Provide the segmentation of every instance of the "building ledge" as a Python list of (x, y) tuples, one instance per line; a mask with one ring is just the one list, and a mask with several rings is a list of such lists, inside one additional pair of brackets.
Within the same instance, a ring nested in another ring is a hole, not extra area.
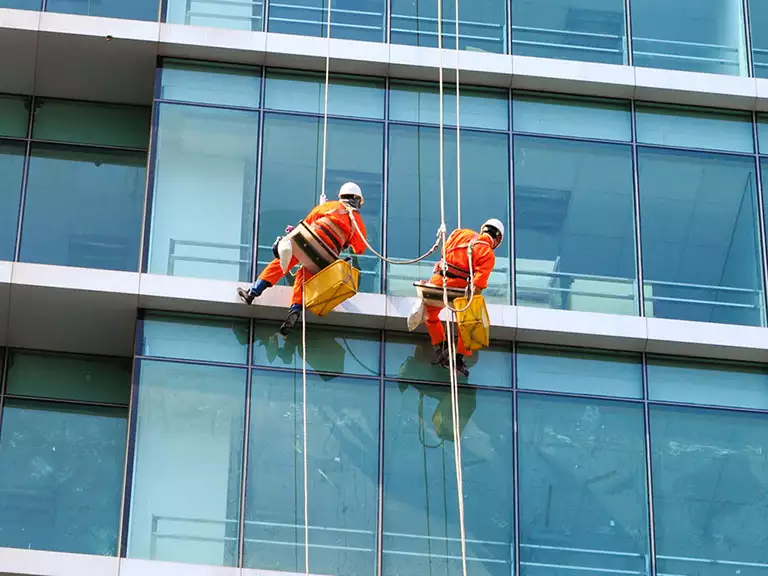
[[(140, 309), (257, 318), (268, 320), (282, 319), (290, 302), (291, 288), (278, 286), (269, 290), (249, 308), (237, 299), (236, 288), (245, 284), (230, 282), (19, 263), (0, 262), (0, 345), (22, 348), (128, 356), (133, 353), (136, 316)], [(501, 305), (490, 305), (491, 333), (495, 340), (608, 349), (614, 350), (762, 362), (768, 362), (768, 328), (763, 328)], [(417, 299), (361, 293), (324, 318), (308, 315), (309, 324), (346, 326), (381, 330), (406, 331), (406, 317)]]
[[(447, 82), (454, 81), (457, 53), (449, 49), (441, 53), (433, 48), (311, 37), (51, 13), (43, 13), (0, 8), (0, 53), (15, 55), (0, 61), (0, 92), (149, 105), (152, 101), (157, 57), (161, 56), (323, 71), (327, 54), (332, 72), (431, 81), (437, 81), (441, 59)], [(768, 80), (760, 79), (510, 55), (461, 51), (458, 56), (461, 81), (466, 84), (644, 100), (668, 103), (763, 111), (768, 110)]]

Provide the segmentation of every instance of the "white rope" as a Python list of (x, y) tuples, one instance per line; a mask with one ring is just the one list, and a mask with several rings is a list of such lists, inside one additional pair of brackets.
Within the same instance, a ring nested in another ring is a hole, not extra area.
[(321, 187), (320, 204), (327, 202), (326, 189), (327, 146), (328, 109), (329, 99), (330, 47), (331, 49), (331, 4), (332, 0), (328, 0), (326, 49), (325, 76), (324, 110), (323, 123), (323, 137)]
[(461, 182), (461, 156), (460, 133), (461, 126), (460, 117), (460, 71), (459, 60), (460, 56), (459, 43), (459, 0), (455, 0), (455, 52), (456, 60), (455, 64), (456, 84), (455, 93), (456, 91), (456, 159), (457, 181), (457, 228), (461, 230), (461, 213), (462, 209)]
[(304, 505), (304, 528), (305, 550), (305, 575), (309, 576), (309, 535), (308, 506), (308, 457), (307, 448), (308, 444), (307, 439), (307, 378), (306, 355), (306, 316), (305, 293), (302, 286), (302, 407), (303, 429), (303, 453)]

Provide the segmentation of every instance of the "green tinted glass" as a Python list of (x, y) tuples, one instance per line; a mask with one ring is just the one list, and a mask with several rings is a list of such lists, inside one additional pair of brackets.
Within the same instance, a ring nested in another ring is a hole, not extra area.
[(0, 136), (21, 137), (26, 137), (28, 129), (29, 109), (29, 99), (24, 97), (5, 95), (0, 95)]

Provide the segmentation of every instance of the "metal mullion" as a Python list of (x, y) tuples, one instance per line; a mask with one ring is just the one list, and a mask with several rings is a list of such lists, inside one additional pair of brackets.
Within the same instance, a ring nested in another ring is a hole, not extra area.
[(766, 298), (766, 287), (768, 287), (768, 248), (766, 247), (768, 231), (766, 231), (763, 190), (761, 163), (759, 155), (759, 137), (757, 127), (757, 112), (752, 112), (753, 145), (755, 152), (756, 179), (757, 191), (757, 212), (756, 217), (758, 224), (758, 230), (760, 242), (762, 290), (762, 301), (764, 306), (761, 312), (761, 325), (766, 326), (766, 310), (768, 310), (768, 301)]
[[(545, 140), (552, 140), (565, 141), (575, 143), (587, 143), (607, 145), (618, 146), (628, 146), (632, 144), (632, 142), (627, 140), (612, 140), (588, 137), (561, 135), (524, 132), (513, 132), (514, 136), (525, 138)], [(658, 146), (661, 148), (669, 149), (668, 147)]]
[[(171, 100), (159, 97), (156, 97), (155, 102), (162, 104), (170, 104), (188, 106), (198, 108), (206, 108), (218, 110), (226, 110), (248, 112), (258, 113), (262, 108), (262, 106), (254, 107), (231, 105), (194, 101), (180, 100)], [(260, 91), (264, 91), (262, 87)]]
[(391, 43), (391, 26), (392, 4), (392, 0), (386, 0), (386, 6), (384, 26), (385, 26), (384, 35), (384, 41), (387, 45)]
[(627, 54), (627, 64), (632, 67), (634, 62), (633, 48), (632, 29), (631, 6), (631, 0), (624, 0), (625, 20), (625, 30)]
[(24, 209), (26, 201), (31, 151), (31, 142), (37, 97), (31, 96), (29, 100), (29, 110), (28, 123), (22, 179), (17, 222), (16, 238), (15, 242), (13, 260), (15, 262), (19, 261), (21, 246), (21, 239), (23, 223)]
[(106, 408), (125, 409), (130, 408), (128, 404), (83, 400), (79, 400), (68, 398), (61, 398), (34, 396), (29, 396), (9, 393), (6, 391), (3, 397), (7, 400), (11, 400), (28, 401), (34, 403), (44, 403), (57, 405), (81, 406), (85, 407)]
[(137, 354), (135, 358), (142, 361), (161, 362), (176, 364), (191, 365), (215, 367), (244, 369), (247, 368), (247, 364), (243, 364), (209, 361), (203, 361), (191, 359), (180, 358), (162, 357), (148, 356), (141, 354)]
[[(621, 403), (640, 404), (644, 402), (640, 396), (635, 398), (631, 397), (605, 396), (601, 395), (577, 392), (567, 392), (552, 390), (517, 388), (518, 393), (524, 395), (533, 395), (562, 398), (567, 399), (579, 399), (597, 401), (604, 401), (612, 403), (623, 402)], [(568, 347), (559, 347), (562, 349)]]
[[(131, 396), (128, 411), (128, 419), (126, 449), (124, 465), (123, 481), (120, 517), (120, 529), (118, 535), (118, 557), (127, 557), (127, 548), (130, 520), (130, 513), (136, 446), (136, 433), (138, 417), (138, 410), (141, 364), (141, 360), (135, 357), (132, 364), (131, 385)], [(143, 329), (143, 323), (139, 322), (137, 330), (137, 341), (141, 336)]]
[(384, 331), (380, 331), (380, 346), (379, 357), (380, 361), (379, 388), (379, 419), (378, 442), (378, 474), (377, 478), (378, 498), (376, 539), (377, 547), (376, 558), (377, 576), (383, 576), (383, 544), (384, 522), (384, 443), (385, 439), (384, 434), (385, 403), (386, 395), (386, 381), (385, 374), (386, 352), (386, 340)]
[(757, 408), (727, 405), (700, 404), (676, 401), (650, 400), (648, 402), (649, 406), (672, 407), (696, 410), (700, 410), (726, 412), (742, 414), (748, 414), (764, 416), (768, 416), (768, 410)]
[[(380, 249), (383, 256), (388, 257), (387, 248), (388, 217), (389, 175), (389, 145), (390, 147), (389, 125), (390, 77), (385, 78), (384, 109), (384, 142), (383, 167), (382, 219), (381, 236), (381, 244)], [(380, 261), (381, 270), (380, 287), (381, 293), (387, 295), (387, 279), (389, 271), (388, 263)], [(382, 332), (382, 347), (384, 339)], [(383, 363), (381, 369), (383, 374)]]
[(753, 60), (752, 47), (751, 22), (749, 6), (749, 0), (742, 0), (742, 4), (743, 16), (742, 23), (744, 27), (745, 39), (745, 48), (747, 59), (747, 77), (755, 77), (753, 66), (754, 66)]
[(641, 211), (639, 181), (639, 167), (637, 137), (636, 114), (636, 103), (632, 99), (630, 110), (632, 144), (633, 198), (633, 205), (635, 236), (635, 257), (637, 284), (638, 314), (641, 318), (645, 316), (645, 301), (644, 278), (642, 245), (641, 226)]
[(105, 150), (125, 152), (144, 153), (148, 153), (148, 148), (141, 148), (129, 147), (91, 143), (72, 142), (57, 140), (42, 139), (36, 138), (31, 138), (31, 144), (48, 145), (77, 148), (87, 148), (93, 150)]
[[(154, 199), (154, 186), (156, 173), (160, 111), (161, 105), (158, 100), (154, 100), (151, 112), (150, 137), (149, 148), (147, 152), (147, 170), (145, 182), (144, 207), (142, 214), (142, 225), (139, 270), (140, 274), (148, 272), (149, 264), (149, 253), (151, 229), (152, 207)], [(155, 74), (155, 96), (159, 95), (161, 91), (163, 69), (159, 58)]]
[(253, 371), (251, 364), (251, 360), (253, 356), (253, 331), (254, 321), (250, 321), (248, 331), (248, 341), (247, 352), (248, 356), (246, 382), (243, 449), (242, 460), (239, 512), (237, 543), (238, 546), (236, 567), (242, 568), (244, 564), (245, 530), (246, 500), (246, 494), (247, 490), (250, 437), (250, 417), (252, 401)]
[[(403, 126), (421, 128), (433, 128), (438, 131), (440, 125), (431, 123), (399, 120), (391, 120), (390, 124), (398, 126)], [(461, 126), (461, 133), (469, 132), (472, 133), (497, 134), (504, 134), (508, 132), (508, 130), (498, 129), (493, 129)], [(445, 132), (456, 131), (456, 126), (452, 125), (446, 124), (444, 128)]]
[(4, 403), (4, 399), (8, 370), (8, 363), (10, 356), (9, 350), (6, 346), (3, 350), (3, 357), (2, 368), (0, 371), (0, 439), (2, 439), (2, 426)]
[(672, 152), (691, 152), (699, 154), (714, 154), (724, 156), (739, 158), (751, 158), (754, 156), (754, 152), (739, 152), (724, 150), (707, 149), (687, 147), (662, 145), (658, 144), (635, 142), (636, 147), (645, 149), (656, 150), (664, 150)]
[[(256, 174), (256, 183), (255, 190), (254, 205), (252, 249), (252, 258), (250, 280), (255, 282), (258, 272), (258, 254), (259, 250), (258, 233), (261, 200), (263, 156), (265, 132), (264, 126), (265, 120), (264, 106), (266, 93), (266, 68), (262, 66), (262, 71), (260, 91), (260, 107), (256, 112), (259, 116), (259, 121), (257, 143)], [(248, 365), (250, 366), (252, 360), (249, 356)]]
[(657, 571), (656, 562), (655, 527), (655, 517), (653, 493), (652, 456), (652, 449), (650, 429), (650, 411), (648, 399), (648, 385), (647, 356), (643, 354), (642, 363), (643, 405), (645, 444), (647, 497), (648, 513), (648, 522), (649, 530), (648, 534), (650, 561), (651, 572), (650, 576), (656, 576)]
[(519, 471), (518, 428), (518, 390), (516, 378), (517, 372), (517, 345), (514, 341), (512, 344), (512, 392), (512, 443), (513, 475), (513, 535), (514, 541), (512, 547), (514, 551), (513, 568), (513, 576), (520, 576), (520, 509), (519, 505), (520, 499)]

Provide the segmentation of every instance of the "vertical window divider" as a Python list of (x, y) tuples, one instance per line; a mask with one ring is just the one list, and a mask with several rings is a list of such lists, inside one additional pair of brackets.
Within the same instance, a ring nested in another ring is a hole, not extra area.
[(641, 219), (638, 162), (638, 150), (636, 132), (636, 111), (635, 100), (632, 100), (630, 109), (631, 127), (632, 164), (633, 174), (634, 200), (633, 206), (634, 210), (635, 244), (635, 251), (637, 283), (638, 315), (644, 318), (645, 314), (644, 279), (641, 235)]
[[(512, 44), (513, 40), (512, 27), (513, 24), (512, 19), (512, 0), (506, 0), (506, 16), (505, 20), (507, 31), (505, 35), (505, 54), (512, 55)], [(511, 116), (510, 119), (511, 122)]]
[(625, 22), (625, 32), (626, 42), (625, 44), (627, 52), (626, 64), (633, 67), (633, 60), (634, 62), (633, 53), (632, 28), (631, 15), (631, 0), (624, 0)]
[[(263, 16), (262, 29), (265, 33), (268, 32), (269, 15), (270, 5), (270, 0), (264, 0), (263, 11)], [(263, 107), (263, 100), (262, 102), (262, 109)], [(263, 78), (266, 76), (264, 74)]]
[(521, 550), (520, 543), (519, 474), (518, 425), (518, 398), (517, 375), (517, 352), (518, 346), (516, 340), (511, 343), (512, 384), (511, 388), (512, 400), (512, 435), (513, 495), (513, 504), (512, 508), (513, 512), (513, 538), (512, 549), (514, 553), (513, 564), (513, 576), (519, 576), (521, 572), (520, 563), (520, 558)]
[[(385, 11), (384, 20), (383, 24), (385, 28), (384, 31), (384, 42), (390, 45), (391, 41), (391, 26), (392, 4), (392, 0), (386, 0), (385, 5)], [(386, 81), (388, 86), (389, 81), (389, 77), (387, 77)], [(385, 121), (389, 118), (385, 116)]]
[[(255, 281), (258, 273), (258, 262), (259, 246), (258, 235), (259, 217), (261, 194), (262, 170), (264, 130), (265, 118), (264, 110), (265, 106), (266, 85), (267, 79), (266, 66), (262, 66), (261, 71), (260, 102), (258, 111), (259, 119), (257, 142), (256, 175), (256, 180), (254, 204), (252, 249), (252, 269), (250, 277), (250, 281)], [(249, 356), (248, 365), (251, 366), (251, 360)]]
[(757, 127), (757, 113), (753, 111), (752, 116), (753, 145), (756, 171), (755, 178), (757, 188), (756, 190), (757, 202), (756, 209), (758, 213), (756, 216), (760, 241), (761, 266), (762, 292), (763, 309), (761, 312), (761, 326), (766, 326), (766, 311), (768, 308), (768, 300), (766, 296), (766, 288), (768, 285), (768, 250), (766, 247), (767, 237), (765, 218), (762, 175), (761, 164), (759, 152), (759, 137)]
[(25, 147), (25, 154), (23, 166), (21, 189), (20, 193), (16, 235), (14, 250), (13, 261), (18, 262), (20, 257), (22, 229), (23, 227), (24, 208), (26, 200), (31, 153), (31, 144), (34, 120), (37, 98), (32, 95), (29, 100), (29, 108), (28, 126)]
[(385, 382), (386, 342), (385, 331), (380, 331), (379, 336), (380, 349), (379, 356), (379, 403), (378, 458), (377, 485), (378, 492), (377, 515), (376, 542), (376, 572), (377, 576), (383, 576), (383, 538), (384, 524), (383, 520), (384, 512), (384, 452), (385, 448), (384, 439), (384, 421), (385, 393), (386, 389)]
[(510, 305), (516, 305), (516, 252), (515, 241), (516, 233), (515, 228), (514, 169), (514, 158), (515, 160), (514, 147), (515, 141), (514, 137), (513, 114), (513, 99), (514, 93), (511, 87), (508, 90), (508, 139), (509, 145), (508, 156), (509, 184), (508, 221), (509, 230), (507, 233), (507, 237), (509, 245), (509, 252), (510, 296)]
[(153, 215), (152, 204), (154, 200), (154, 187), (156, 175), (157, 159), (157, 145), (160, 109), (161, 105), (157, 102), (161, 97), (163, 66), (162, 58), (158, 58), (155, 76), (155, 85), (151, 116), (149, 140), (149, 146), (147, 153), (144, 205), (140, 241), (139, 263), (138, 272), (147, 274), (149, 267), (149, 255), (151, 228), (151, 219)]
[(742, 10), (743, 14), (742, 23), (744, 27), (744, 37), (745, 39), (744, 48), (746, 52), (747, 66), (747, 77), (755, 77), (753, 66), (752, 39), (751, 36), (751, 23), (749, 9), (749, 0), (742, 0)]
[(238, 545), (236, 567), (239, 568), (244, 568), (245, 525), (246, 503), (246, 494), (248, 475), (249, 445), (250, 439), (250, 419), (252, 398), (253, 374), (252, 360), (253, 356), (254, 321), (252, 319), (248, 324), (248, 338), (246, 367), (247, 371), (246, 378), (246, 394), (244, 408), (244, 431), (241, 478), (237, 544)]
[(2, 437), (2, 422), (4, 403), (4, 398), (5, 394), (7, 377), (9, 356), (9, 350), (6, 346), (2, 353), (2, 366), (0, 370), (0, 440)]
[[(136, 438), (141, 366), (141, 360), (135, 355), (132, 362), (131, 390), (127, 424), (127, 437), (123, 483), (123, 489), (120, 516), (120, 527), (118, 535), (118, 558), (127, 558), (127, 552), (130, 517), (130, 511), (132, 500), (132, 491), (135, 463)], [(143, 331), (143, 318), (137, 322), (137, 345), (141, 342)]]
[(652, 474), (652, 465), (649, 404), (647, 358), (647, 354), (643, 353), (641, 358), (643, 391), (644, 424), (645, 442), (647, 498), (649, 531), (650, 576), (656, 576), (656, 557), (655, 534), (655, 521), (653, 491)]
[[(389, 158), (389, 111), (390, 77), (385, 78), (384, 100), (384, 123), (383, 136), (384, 140), (383, 147), (383, 178), (382, 201), (381, 242), (381, 254), (387, 257), (388, 211), (389, 169), (388, 170)], [(387, 263), (380, 260), (379, 264), (381, 268), (380, 273), (380, 286), (381, 294), (387, 294), (387, 276), (389, 271)], [(381, 367), (383, 372), (383, 363)]]

